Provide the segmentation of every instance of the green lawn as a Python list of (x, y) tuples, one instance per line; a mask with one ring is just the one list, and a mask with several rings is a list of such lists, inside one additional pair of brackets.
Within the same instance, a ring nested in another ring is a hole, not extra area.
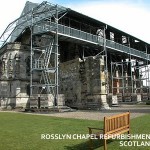
[[(72, 119), (68, 119), (60, 118), (45, 116), (30, 115), (21, 113), (16, 113), (0, 112), (0, 150), (88, 150), (88, 140), (81, 139), (75, 140), (65, 139), (59, 140), (47, 139), (41, 139), (41, 134), (72, 134), (70, 135), (77, 134), (87, 134), (88, 132), (87, 126), (94, 127), (102, 127), (104, 122), (96, 121)], [(139, 117), (131, 120), (131, 133), (134, 134), (150, 134), (150, 115), (144, 115), (146, 116)], [(108, 150), (129, 150), (127, 149), (134, 150), (149, 150), (150, 148), (150, 147), (120, 147), (119, 145), (120, 141), (118, 140), (110, 140), (108, 144)], [(102, 141), (100, 143), (99, 140), (94, 140), (95, 150), (103, 150)]]

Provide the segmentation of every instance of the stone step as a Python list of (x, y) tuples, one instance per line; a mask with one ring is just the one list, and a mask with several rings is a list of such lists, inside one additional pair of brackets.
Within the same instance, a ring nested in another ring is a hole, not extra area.
[(121, 105), (117, 104), (112, 104), (111, 107), (119, 107)]
[(85, 106), (86, 108), (91, 109), (96, 109), (100, 108), (100, 104), (96, 102), (87, 102)]
[(67, 106), (57, 106), (59, 107), (55, 106), (51, 106), (53, 107), (39, 107), (41, 108), (35, 107), (31, 107), (28, 109), (26, 109), (26, 111), (39, 112), (69, 112), (76, 111), (76, 109), (73, 109)]
[(120, 105), (125, 104), (130, 105), (137, 104), (139, 102), (133, 101), (134, 102), (130, 101), (129, 102), (125, 101), (127, 102), (121, 102), (119, 103)]

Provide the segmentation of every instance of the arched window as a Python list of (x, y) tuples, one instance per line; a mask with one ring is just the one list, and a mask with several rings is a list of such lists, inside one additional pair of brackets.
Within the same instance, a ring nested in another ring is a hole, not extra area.
[(7, 61), (7, 55), (5, 53), (2, 58), (2, 74), (3, 76), (6, 72), (7, 64), (5, 63), (7, 63), (6, 59)]
[(8, 65), (8, 77), (11, 78), (12, 78), (13, 72), (13, 68), (14, 70), (13, 65), (13, 56), (10, 52), (9, 56)]

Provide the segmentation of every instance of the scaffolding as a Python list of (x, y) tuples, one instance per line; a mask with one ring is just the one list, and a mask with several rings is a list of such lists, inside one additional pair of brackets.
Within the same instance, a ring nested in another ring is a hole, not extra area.
[[(144, 52), (130, 47), (130, 42), (128, 46), (122, 43), (118, 43), (113, 40), (106, 39), (106, 35), (107, 25), (101, 26), (99, 32), (100, 35), (97, 35), (86, 32), (67, 26), (60, 24), (59, 21), (62, 18), (67, 14), (68, 10), (67, 8), (57, 5), (52, 4), (44, 1), (40, 4), (33, 4), (32, 9), (23, 12), (21, 16), (14, 21), (9, 24), (6, 29), (3, 33), (0, 38), (2, 47), (8, 42), (15, 42), (20, 35), (24, 33), (26, 29), (30, 29), (31, 33), (30, 40), (30, 96), (43, 93), (52, 94), (54, 101), (54, 105), (57, 106), (58, 104), (58, 94), (59, 80), (58, 76), (59, 70), (59, 53), (58, 36), (62, 39), (68, 39), (75, 40), (80, 43), (89, 44), (95, 47), (101, 47), (104, 49), (94, 57), (99, 58), (103, 61), (102, 67), (100, 71), (105, 74), (105, 83), (100, 86), (105, 86), (105, 94), (109, 94), (108, 65), (108, 54), (107, 56), (108, 51), (115, 52), (123, 53), (130, 56), (129, 57), (128, 61), (124, 60), (121, 62), (111, 62), (111, 70), (112, 94), (122, 93), (123, 96), (128, 93), (131, 95), (136, 93), (140, 93), (145, 90), (145, 87), (149, 90), (149, 82), (150, 84), (149, 72), (150, 70), (148, 65), (150, 59), (150, 55), (148, 55), (147, 50)], [(131, 55), (132, 57), (142, 59), (147, 61), (146, 64), (141, 65), (135, 61), (133, 63)], [(34, 80), (37, 79), (40, 75), (40, 81)], [(146, 86), (143, 87), (143, 82), (146, 82)]]
[[(37, 10), (32, 11), (31, 35), (31, 64), (30, 69), (31, 67), (30, 84), (30, 95), (46, 93), (47, 94), (52, 94), (54, 102), (54, 106), (58, 106), (58, 93), (59, 95), (58, 86), (59, 86), (58, 79), (59, 81), (58, 74), (59, 61), (58, 40), (58, 23), (59, 19), (63, 17), (66, 13), (66, 9), (57, 5), (54, 5), (47, 3), (46, 4), (39, 12), (39, 9)], [(34, 82), (34, 75), (36, 76), (37, 73), (40, 74), (40, 81), (38, 84)], [(37, 28), (41, 30), (36, 30)], [(37, 89), (38, 90), (33, 90), (33, 89)], [(48, 29), (48, 31), (44, 31)], [(47, 26), (44, 25), (46, 24)]]
[(105, 26), (99, 27), (102, 29), (98, 29), (97, 32), (97, 41), (99, 46), (102, 47), (102, 51), (101, 51), (97, 54), (94, 56), (94, 58), (99, 59), (100, 59), (100, 73), (105, 74), (100, 76), (103, 76), (99, 78), (101, 78), (101, 80), (104, 80), (104, 82), (101, 81), (101, 87), (105, 86), (103, 87), (105, 88), (105, 92), (103, 90), (103, 94), (105, 93), (107, 95), (109, 93), (108, 72), (108, 62), (107, 58), (108, 58), (107, 54), (106, 39), (106, 33), (107, 25)]
[[(112, 86), (111, 87), (112, 93), (113, 95), (117, 95), (121, 94), (123, 101), (132, 101), (133, 94), (134, 95), (138, 95), (139, 94), (142, 96), (149, 95), (150, 76), (149, 75), (150, 69), (149, 65), (145, 64), (141, 61), (134, 60), (132, 59), (131, 61), (127, 60), (128, 61), (116, 62), (111, 62), (111, 82)], [(143, 99), (145, 99), (144, 97)]]
[[(25, 8), (21, 16), (9, 24), (3, 33), (0, 38), (1, 42), (1, 48), (8, 42), (13, 42), (22, 34), (23, 34), (26, 29), (30, 29), (31, 36), (30, 47), (30, 82), (30, 98), (32, 95), (36, 95), (40, 96), (40, 94), (51, 94), (51, 98), (52, 96), (54, 101), (54, 106), (58, 106), (58, 85), (59, 87), (58, 79), (59, 81), (58, 74), (59, 61), (58, 38), (58, 22), (62, 17), (66, 15), (67, 11), (68, 10), (64, 7), (57, 5), (52, 4), (48, 2), (45, 1), (40, 4), (29, 3)], [(40, 76), (40, 81), (37, 81), (39, 76)]]

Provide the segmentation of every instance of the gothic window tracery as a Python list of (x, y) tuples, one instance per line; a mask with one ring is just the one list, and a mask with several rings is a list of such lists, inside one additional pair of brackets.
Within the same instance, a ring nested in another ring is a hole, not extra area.
[(20, 72), (20, 58), (21, 58), (19, 54), (17, 53), (16, 52), (15, 59), (15, 75), (17, 78)]
[(8, 63), (8, 77), (11, 78), (12, 78), (13, 72), (13, 57), (11, 53), (10, 52)]
[(4, 75), (5, 74), (7, 70), (6, 71), (7, 65), (7, 55), (5, 53), (2, 58), (2, 75)]

